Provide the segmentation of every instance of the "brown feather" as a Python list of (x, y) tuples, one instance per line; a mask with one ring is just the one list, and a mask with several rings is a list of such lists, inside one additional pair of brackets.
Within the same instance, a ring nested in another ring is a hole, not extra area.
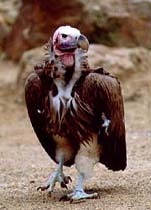
[[(124, 113), (123, 101), (121, 91), (120, 84), (117, 79), (101, 68), (95, 69), (90, 69), (87, 62), (87, 57), (83, 56), (81, 59), (81, 75), (72, 90), (72, 96), (76, 103), (77, 109), (74, 108), (72, 99), (68, 108), (66, 102), (61, 102), (59, 113), (54, 110), (52, 103), (52, 98), (59, 93), (53, 79), (58, 77), (66, 79), (65, 84), (68, 83), (72, 75), (65, 76), (65, 71), (64, 66), (60, 66), (59, 58), (49, 58), (43, 65), (35, 67), (35, 73), (32, 73), (28, 78), (25, 87), (25, 95), (29, 116), (34, 129), (43, 147), (53, 160), (56, 161), (55, 157), (56, 143), (53, 138), (53, 135), (58, 135), (67, 139), (69, 145), (71, 145), (74, 151), (72, 158), (63, 163), (68, 166), (74, 164), (74, 158), (81, 144), (87, 144), (95, 133), (98, 137), (98, 142), (101, 146), (102, 150), (100, 152), (100, 162), (106, 165), (109, 169), (116, 170), (126, 169), (126, 149), (125, 136)], [(108, 130), (108, 136), (102, 127), (103, 122), (102, 113), (104, 113), (104, 116), (111, 121)], [(70, 69), (70, 74), (75, 70)]]
[[(100, 125), (100, 131), (98, 137), (98, 142), (102, 145), (103, 149), (102, 154), (99, 160), (106, 165), (109, 169), (116, 170), (120, 170), (120, 169), (124, 170), (126, 166), (126, 149), (125, 134), (124, 115), (124, 111), (123, 100), (119, 81), (114, 77), (108, 74), (102, 72), (101, 74), (95, 73), (90, 73), (87, 77), (84, 83), (83, 88), (84, 92), (82, 95), (83, 100), (93, 107), (95, 114), (97, 117), (98, 125)], [(106, 134), (101, 127), (102, 121), (101, 116), (104, 111), (106, 116), (111, 122), (110, 126), (108, 131), (109, 135)], [(89, 98), (88, 96), (89, 93)]]
[[(31, 73), (27, 79), (26, 81), (25, 88), (25, 98), (29, 116), (33, 127), (36, 134), (40, 142), (45, 150), (52, 159), (56, 162), (55, 155), (56, 157), (56, 143), (53, 138), (51, 130), (51, 125), (52, 127), (51, 121), (48, 94), (49, 89), (46, 88), (48, 87), (44, 85), (44, 81), (41, 80), (45, 78), (43, 76), (40, 78), (37, 73)], [(78, 147), (75, 143), (73, 146), (74, 150), (74, 153), (72, 158), (64, 163), (64, 165), (69, 166), (73, 164), (74, 164), (74, 158), (76, 153), (78, 149)]]

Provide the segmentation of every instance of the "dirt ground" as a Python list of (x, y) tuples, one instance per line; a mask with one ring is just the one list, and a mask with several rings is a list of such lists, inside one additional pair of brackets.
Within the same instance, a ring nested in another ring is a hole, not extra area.
[(128, 166), (124, 172), (113, 172), (108, 170), (101, 164), (96, 165), (92, 179), (85, 183), (85, 189), (99, 192), (99, 198), (74, 204), (67, 202), (59, 201), (59, 197), (73, 190), (76, 180), (76, 171), (74, 167), (69, 168), (65, 168), (65, 173), (71, 176), (73, 181), (70, 185), (68, 190), (61, 189), (59, 185), (56, 188), (52, 197), (48, 197), (46, 192), (39, 192), (35, 189), (42, 184), (47, 178), (50, 172), (54, 171), (55, 164), (52, 162), (39, 143), (32, 129), (24, 106), (18, 103), (19, 99), (16, 92), (13, 87), (17, 73), (17, 67), (9, 62), (1, 62), (0, 65), (0, 210), (44, 210), (48, 209), (65, 210), (79, 209), (92, 210), (96, 209), (101, 210), (128, 210), (126, 209), (144, 210), (151, 209), (151, 96), (149, 76), (147, 73), (142, 77), (136, 76), (130, 80), (129, 86), (132, 88), (137, 85), (140, 89), (139, 94), (134, 94), (132, 98), (128, 98), (125, 102), (125, 111), (127, 135)]

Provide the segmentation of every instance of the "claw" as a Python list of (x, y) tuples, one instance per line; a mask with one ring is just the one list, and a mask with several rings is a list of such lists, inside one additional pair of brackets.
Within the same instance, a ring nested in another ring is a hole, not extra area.
[(49, 188), (49, 184), (48, 186), (39, 186), (37, 189), (37, 191), (43, 191), (48, 189)]
[(63, 172), (62, 174), (59, 174), (55, 172), (51, 174), (47, 182), (44, 186), (39, 186), (37, 189), (37, 191), (40, 191), (49, 190), (47, 191), (51, 193), (53, 190), (56, 183), (57, 182), (59, 182), (61, 187), (64, 188), (68, 189), (67, 184), (69, 184), (69, 182), (72, 182), (72, 178), (71, 180), (70, 176), (64, 176)]
[(70, 184), (68, 183), (73, 181), (72, 180), (70, 176), (65, 176), (63, 179), (62, 183), (61, 181), (61, 187), (64, 188), (68, 189), (67, 184)]
[[(98, 196), (98, 193), (89, 193), (89, 194), (84, 191), (83, 186), (83, 182), (84, 178), (83, 173), (82, 175), (80, 172), (79, 177), (75, 190), (72, 193), (68, 194), (67, 195), (60, 198), (60, 201), (68, 201), (69, 199), (70, 203), (77, 202), (85, 201), (85, 199), (89, 199), (98, 198), (99, 194)], [(67, 176), (68, 180), (66, 181), (68, 181), (71, 179), (68, 177)]]
[(61, 187), (64, 188), (68, 189), (67, 185), (66, 185), (65, 181), (62, 181), (61, 183)]
[(38, 192), (39, 190), (41, 191), (48, 190), (48, 191), (51, 197), (51, 193), (52, 193), (57, 182), (59, 182), (62, 188), (64, 188), (68, 189), (67, 186), (67, 184), (71, 181), (72, 181), (70, 177), (71, 176), (65, 176), (63, 173), (63, 157), (62, 157), (59, 162), (57, 170), (52, 173), (49, 177), (47, 181), (44, 185), (37, 188)]
[(47, 194), (47, 197), (51, 197), (52, 195), (53, 194), (49, 191)]
[(69, 201), (71, 199), (66, 195), (62, 196), (59, 200), (60, 201)]
[(65, 178), (64, 176), (64, 180), (65, 184), (69, 184), (67, 183), (72, 182), (72, 180), (70, 176), (66, 176)]

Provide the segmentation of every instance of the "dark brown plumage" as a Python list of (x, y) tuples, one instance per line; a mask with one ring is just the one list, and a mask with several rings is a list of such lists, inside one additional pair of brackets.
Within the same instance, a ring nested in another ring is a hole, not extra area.
[[(34, 67), (34, 72), (29, 75), (25, 85), (25, 96), (28, 112), (32, 125), (37, 136), (42, 145), (48, 154), (55, 162), (60, 163), (60, 156), (64, 150), (60, 147), (65, 147), (65, 154), (63, 154), (63, 165), (70, 166), (75, 163), (80, 164), (78, 157), (83, 144), (86, 148), (93, 140), (95, 135), (99, 161), (104, 164), (107, 168), (115, 171), (120, 170), (124, 170), (126, 166), (126, 150), (125, 135), (124, 114), (124, 110), (120, 84), (116, 78), (105, 71), (101, 68), (93, 69), (90, 68), (87, 61), (87, 57), (81, 49), (76, 49), (74, 65), (67, 67), (63, 65), (60, 57), (53, 57), (52, 44), (48, 47), (49, 53), (49, 59), (45, 61), (43, 65)], [(62, 89), (59, 89), (58, 81), (62, 81), (62, 88), (70, 87), (70, 81), (74, 81), (69, 98), (66, 94), (70, 88), (67, 88), (62, 94)], [(80, 64), (77, 71), (76, 62)], [(76, 61), (76, 56), (79, 57), (79, 61)]]

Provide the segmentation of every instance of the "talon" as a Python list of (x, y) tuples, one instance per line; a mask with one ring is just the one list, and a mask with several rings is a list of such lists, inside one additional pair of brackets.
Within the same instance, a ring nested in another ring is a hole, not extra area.
[(47, 197), (51, 197), (52, 193), (50, 192), (48, 192), (47, 195)]
[(76, 199), (78, 200), (74, 199), (70, 199), (70, 204), (74, 203), (78, 203), (85, 202), (87, 200), (83, 198), (81, 199)]
[(48, 186), (41, 186), (37, 188), (37, 192), (38, 191), (40, 190), (41, 191), (47, 190), (49, 188), (49, 184)]
[(67, 183), (72, 182), (72, 180), (70, 176), (66, 176), (68, 177), (64, 177), (64, 180), (65, 184), (69, 184)]
[(61, 187), (64, 188), (68, 189), (67, 185), (66, 185), (65, 181), (62, 181), (61, 183)]
[(66, 195), (62, 196), (59, 200), (60, 201), (69, 201), (71, 199)]
[(72, 180), (70, 176), (65, 176), (63, 179), (62, 183), (61, 181), (61, 187), (64, 188), (68, 189), (67, 184), (70, 184), (68, 183), (73, 181)]

